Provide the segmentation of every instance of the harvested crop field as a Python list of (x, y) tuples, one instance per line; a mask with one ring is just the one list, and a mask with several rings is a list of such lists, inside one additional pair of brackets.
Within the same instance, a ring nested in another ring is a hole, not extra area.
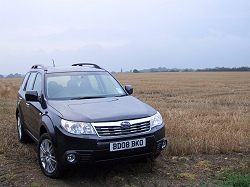
[(134, 96), (154, 107), (162, 114), (166, 127), (166, 136), (168, 140), (168, 147), (154, 163), (122, 163), (78, 169), (69, 172), (65, 178), (55, 180), (45, 177), (40, 170), (36, 154), (37, 147), (34, 143), (28, 144), (20, 144), (17, 139), (15, 112), (17, 91), (23, 79), (0, 79), (0, 135), (1, 139), (0, 144), (0, 186), (118, 186), (213, 186), (222, 182), (219, 175), (231, 168), (250, 176), (250, 73), (239, 72), (207, 73), (203, 72), (179, 73), (174, 73), (148, 73), (126, 74), (115, 74), (115, 76), (123, 85), (130, 84), (134, 87)]

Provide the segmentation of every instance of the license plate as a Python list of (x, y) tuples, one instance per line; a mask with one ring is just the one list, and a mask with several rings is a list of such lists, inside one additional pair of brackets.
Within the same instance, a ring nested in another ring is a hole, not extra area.
[(123, 141), (115, 142), (110, 143), (110, 150), (111, 152), (116, 151), (131, 149), (136, 148), (145, 147), (146, 145), (146, 139), (144, 138), (140, 138), (142, 139), (136, 139)]

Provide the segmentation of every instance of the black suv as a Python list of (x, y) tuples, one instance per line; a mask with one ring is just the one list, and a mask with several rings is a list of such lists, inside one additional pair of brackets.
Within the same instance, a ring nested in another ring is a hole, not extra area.
[(95, 64), (85, 63), (78, 63), (68, 67), (46, 67), (42, 65), (34, 65), (26, 75), (18, 92), (18, 97), (16, 113), (18, 134), (18, 138), (20, 142), (28, 142), (32, 138), (38, 145), (38, 158), (41, 169), (45, 175), (54, 178), (59, 177), (63, 170), (71, 166), (75, 166), (81, 164), (91, 164), (109, 161), (142, 158), (156, 158), (167, 145), (164, 123), (159, 112), (146, 104), (131, 96), (133, 89), (131, 85), (126, 85), (124, 89), (114, 77), (107, 71)]

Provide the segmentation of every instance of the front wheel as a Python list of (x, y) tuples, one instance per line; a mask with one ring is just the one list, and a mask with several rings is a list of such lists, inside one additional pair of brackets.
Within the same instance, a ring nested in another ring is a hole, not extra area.
[(38, 150), (38, 154), (39, 164), (42, 171), (46, 176), (53, 178), (57, 178), (61, 176), (62, 172), (62, 170), (55, 156), (55, 154), (53, 146), (48, 134), (46, 133), (42, 135), (39, 141)]

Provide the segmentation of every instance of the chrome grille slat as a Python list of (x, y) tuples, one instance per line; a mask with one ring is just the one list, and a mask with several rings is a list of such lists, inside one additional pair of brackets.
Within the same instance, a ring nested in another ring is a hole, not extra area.
[(107, 126), (100, 126), (96, 125), (94, 126), (99, 136), (116, 136), (130, 134), (134, 134), (139, 133), (146, 132), (150, 130), (150, 121), (145, 121), (143, 122), (132, 124), (127, 128), (121, 127), (116, 125), (114, 126), (110, 125), (109, 127), (107, 123)]

